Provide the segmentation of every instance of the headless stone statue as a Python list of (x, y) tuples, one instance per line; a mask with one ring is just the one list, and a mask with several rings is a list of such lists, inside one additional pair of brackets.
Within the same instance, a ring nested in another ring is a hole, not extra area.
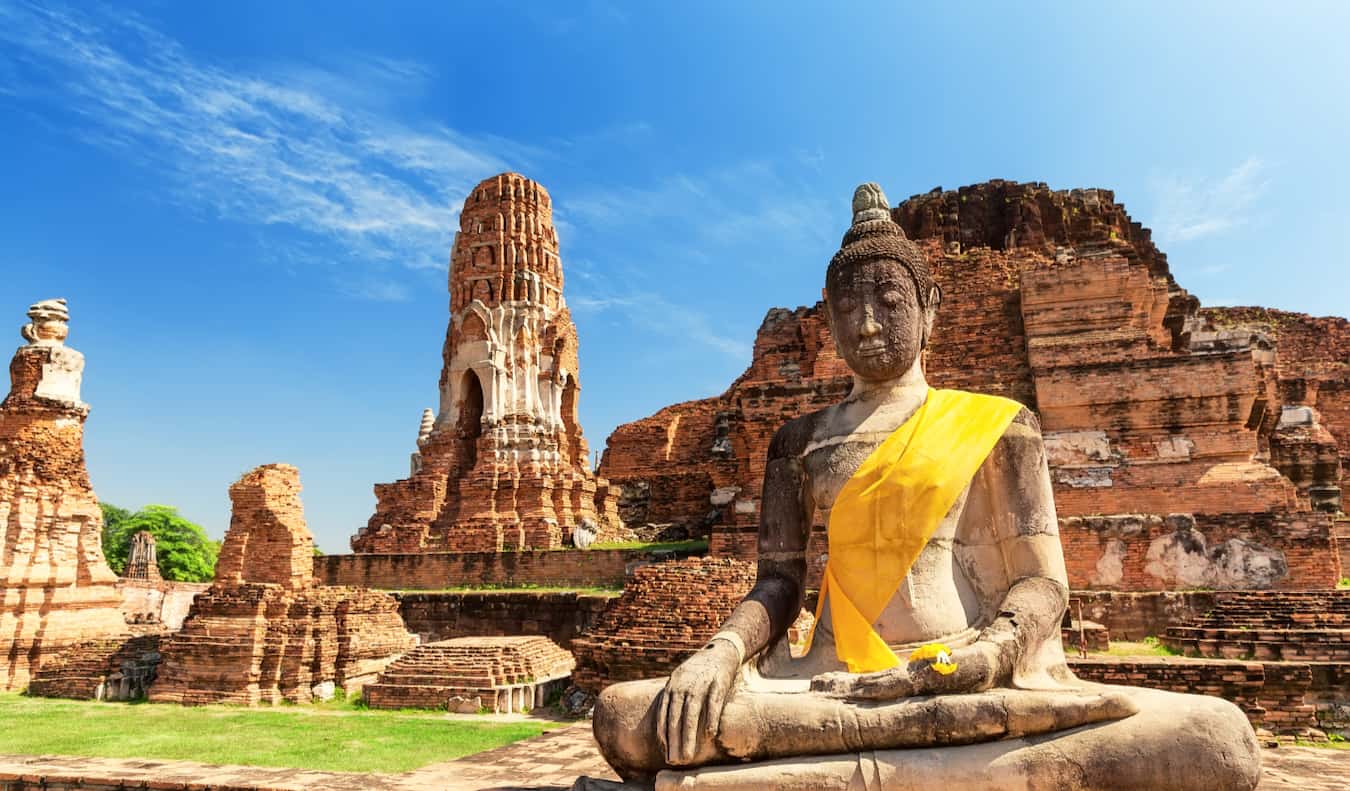
[[(854, 221), (827, 271), (825, 295), (830, 327), (840, 355), (856, 376), (846, 401), (783, 425), (770, 446), (762, 499), (757, 584), (715, 637), (667, 678), (617, 684), (606, 689), (595, 706), (594, 733), (603, 753), (630, 788), (683, 789), (1092, 789), (1254, 789), (1259, 775), (1259, 753), (1252, 729), (1239, 708), (1221, 699), (1080, 682), (1065, 665), (1059, 632), (1069, 593), (1045, 452), (1034, 413), (1007, 399), (929, 388), (920, 362), (941, 297), (923, 255), (894, 222), (879, 186), (867, 183), (854, 193)], [(804, 656), (790, 657), (785, 634), (803, 604), (807, 542), (815, 508), (828, 513), (829, 554), (814, 631)]]

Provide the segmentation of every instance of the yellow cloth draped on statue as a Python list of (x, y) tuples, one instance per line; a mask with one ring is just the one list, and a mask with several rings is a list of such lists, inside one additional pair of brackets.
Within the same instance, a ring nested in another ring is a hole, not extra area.
[(1023, 406), (1009, 399), (953, 390), (931, 389), (923, 405), (872, 452), (836, 496), (828, 522), (828, 557), (816, 615), (817, 623), (828, 600), (837, 656), (854, 673), (874, 672), (898, 666), (901, 661), (872, 627), (955, 501)]

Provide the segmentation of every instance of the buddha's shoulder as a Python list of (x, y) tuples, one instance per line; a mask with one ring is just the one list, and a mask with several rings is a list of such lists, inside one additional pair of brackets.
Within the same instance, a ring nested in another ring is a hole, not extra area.
[(829, 422), (829, 416), (836, 407), (831, 406), (792, 419), (783, 424), (775, 434), (770, 444), (768, 456), (769, 460), (784, 458), (798, 458), (803, 456), (822, 426)]
[(1041, 429), (1038, 418), (1034, 411), (1020, 402), (1000, 396), (961, 390), (945, 390), (944, 393), (965, 399), (977, 408), (999, 409), (1004, 408), (1016, 410), (1012, 419), (1005, 430), (1004, 437), (1023, 438), (1033, 438), (1039, 442), (1041, 438)]

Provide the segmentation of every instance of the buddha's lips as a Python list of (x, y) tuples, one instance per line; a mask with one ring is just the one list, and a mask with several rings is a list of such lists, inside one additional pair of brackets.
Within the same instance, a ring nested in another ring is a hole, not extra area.
[(874, 356), (882, 354), (886, 351), (885, 345), (867, 346), (860, 346), (857, 353), (861, 356)]

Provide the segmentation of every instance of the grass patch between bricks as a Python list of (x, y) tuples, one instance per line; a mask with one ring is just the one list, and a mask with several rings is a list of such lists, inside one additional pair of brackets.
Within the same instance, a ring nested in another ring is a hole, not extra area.
[(1179, 652), (1173, 650), (1164, 645), (1155, 637), (1147, 637), (1142, 641), (1136, 642), (1111, 640), (1107, 652), (1092, 651), (1091, 654), (1099, 656), (1105, 655), (1119, 657), (1124, 657), (1181, 656)]
[(101, 703), (24, 697), (16, 693), (0, 693), (0, 753), (181, 760), (213, 764), (236, 764), (329, 771), (403, 773), (432, 763), (448, 761), (542, 734), (555, 726), (545, 721), (495, 722), (452, 719), (435, 712), (367, 710), (346, 701), (320, 705), (253, 708), (220, 705), (193, 707), (164, 704)]

